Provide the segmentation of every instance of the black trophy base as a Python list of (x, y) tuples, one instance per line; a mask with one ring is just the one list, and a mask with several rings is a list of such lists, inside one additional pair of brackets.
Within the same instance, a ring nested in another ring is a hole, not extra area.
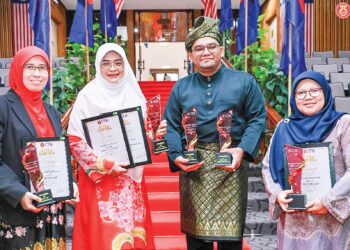
[(33, 204), (37, 207), (39, 207), (51, 204), (55, 202), (55, 200), (53, 198), (52, 193), (50, 189), (49, 189), (47, 190), (46, 190), (34, 193), (36, 195), (40, 197), (41, 198), (41, 202), (33, 202)]
[(216, 161), (215, 166), (230, 166), (232, 163), (232, 155), (229, 153), (217, 153), (216, 156)]
[(165, 152), (169, 150), (168, 148), (167, 141), (165, 139), (161, 139), (159, 140), (152, 140), (152, 149), (153, 153), (157, 154), (163, 152)]
[(306, 208), (306, 195), (304, 194), (289, 194), (287, 197), (287, 199), (293, 199), (293, 201), (289, 203), (287, 209), (290, 210), (305, 210)]
[(199, 158), (198, 151), (194, 150), (195, 151), (184, 151), (183, 153), (183, 157), (188, 160), (188, 163), (186, 164), (194, 164), (199, 163)]

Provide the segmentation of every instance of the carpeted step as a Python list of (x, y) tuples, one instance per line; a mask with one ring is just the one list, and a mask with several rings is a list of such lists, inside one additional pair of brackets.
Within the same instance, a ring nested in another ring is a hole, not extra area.
[(148, 196), (150, 209), (152, 211), (180, 211), (180, 198), (179, 192), (148, 192)]
[(259, 177), (263, 176), (261, 175), (261, 171), (262, 169), (261, 164), (257, 164), (251, 163), (249, 165), (249, 177)]
[(266, 193), (265, 187), (263, 181), (261, 177), (249, 177), (248, 180), (248, 192)]
[(253, 234), (272, 235), (276, 235), (277, 231), (277, 222), (272, 220), (268, 212), (247, 212), (246, 219), (246, 223), (244, 233), (247, 234)]
[(147, 192), (178, 192), (179, 190), (179, 177), (177, 176), (145, 176), (145, 178), (146, 188)]
[(186, 238), (184, 234), (182, 235), (177, 235), (159, 236), (155, 236), (155, 245), (157, 250), (186, 250), (187, 248), (186, 242)]
[(268, 202), (268, 195), (265, 193), (257, 193), (253, 192), (255, 193), (248, 193), (248, 200), (247, 209), (248, 211), (261, 212), (268, 212), (269, 205)]
[(180, 212), (178, 211), (151, 211), (151, 215), (153, 227), (153, 231), (155, 236), (159, 236), (178, 235), (182, 235), (182, 233), (180, 229)]
[(152, 164), (145, 166), (144, 171), (144, 175), (147, 176), (178, 176), (178, 172), (176, 173), (172, 173), (169, 168), (169, 166), (167, 162), (156, 162)]

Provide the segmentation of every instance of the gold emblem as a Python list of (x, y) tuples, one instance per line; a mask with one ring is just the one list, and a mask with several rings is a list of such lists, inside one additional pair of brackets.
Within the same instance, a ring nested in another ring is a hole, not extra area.
[(112, 250), (120, 250), (124, 244), (124, 243), (129, 242), (133, 247), (134, 243), (134, 240), (132, 236), (128, 233), (120, 233), (113, 239), (112, 244)]

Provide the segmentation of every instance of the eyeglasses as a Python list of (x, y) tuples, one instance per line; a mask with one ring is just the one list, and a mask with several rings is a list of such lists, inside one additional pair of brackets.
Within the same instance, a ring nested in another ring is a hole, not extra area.
[(102, 62), (101, 65), (101, 67), (108, 70), (112, 68), (113, 67), (117, 69), (119, 69), (123, 68), (124, 65), (122, 61), (110, 62), (109, 62), (105, 61), (107, 62)]
[(309, 93), (311, 97), (315, 97), (320, 96), (318, 95), (322, 92), (322, 88), (314, 88), (316, 89), (312, 89), (308, 91), (301, 91), (295, 92), (295, 95), (298, 100), (304, 100), (306, 97), (307, 93)]
[(216, 52), (217, 48), (218, 48), (221, 46), (217, 44), (208, 44), (210, 45), (195, 47), (192, 51), (193, 53), (197, 55), (202, 55), (205, 51), (205, 49), (209, 49), (207, 50), (212, 54)]
[(28, 65), (24, 65), (24, 70), (25, 70), (29, 73), (33, 74), (36, 70), (36, 69), (38, 70), (40, 74), (47, 73), (48, 73), (48, 66), (46, 65), (41, 65), (37, 66), (30, 64), (26, 64)]

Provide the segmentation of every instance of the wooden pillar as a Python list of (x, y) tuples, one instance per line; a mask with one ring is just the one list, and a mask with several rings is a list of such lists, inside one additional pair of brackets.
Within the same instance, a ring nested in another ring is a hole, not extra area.
[(6, 58), (13, 57), (13, 48), (12, 31), (12, 27), (11, 12), (12, 14), (11, 5), (11, 1), (9, 0), (1, 0), (0, 3), (0, 18), (1, 22), (0, 37), (0, 57)]
[(134, 30), (135, 26), (134, 11), (132, 10), (127, 10), (126, 13), (127, 33), (128, 37), (127, 46), (127, 57), (130, 65), (135, 75), (136, 73), (135, 54), (135, 41)]
[(193, 11), (193, 21), (198, 17), (202, 15), (203, 15), (202, 12), (202, 10), (200, 9), (196, 9), (194, 10)]
[(65, 45), (67, 40), (66, 25), (66, 13), (65, 9), (61, 3), (57, 4), (52, 0), (51, 1), (51, 17), (53, 21), (57, 24), (57, 56), (60, 57), (65, 57), (66, 55)]

